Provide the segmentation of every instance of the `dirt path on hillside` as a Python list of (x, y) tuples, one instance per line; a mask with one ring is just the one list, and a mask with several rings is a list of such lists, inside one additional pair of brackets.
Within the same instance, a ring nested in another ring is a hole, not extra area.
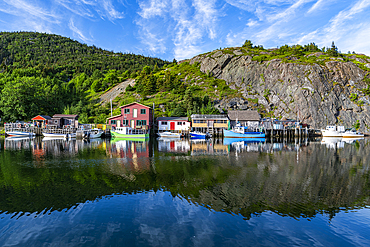
[(133, 79), (127, 79), (111, 89), (105, 93), (100, 97), (100, 100), (101, 104), (109, 103), (111, 98), (113, 101), (119, 94), (123, 93), (128, 85), (133, 86), (135, 85), (135, 80)]

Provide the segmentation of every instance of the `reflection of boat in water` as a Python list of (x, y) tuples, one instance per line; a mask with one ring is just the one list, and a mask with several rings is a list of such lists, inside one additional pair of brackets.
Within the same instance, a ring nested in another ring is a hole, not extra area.
[(223, 144), (226, 145), (231, 145), (233, 143), (238, 142), (242, 142), (246, 144), (249, 143), (263, 143), (265, 142), (265, 138), (224, 138), (223, 140)]
[(171, 138), (167, 138), (159, 137), (158, 139), (157, 137), (158, 143), (158, 151), (163, 152), (177, 152), (182, 153), (190, 151), (190, 144), (188, 139)]
[(115, 143), (121, 141), (128, 141), (143, 142), (149, 141), (149, 139), (147, 138), (141, 137), (143, 138), (135, 137), (114, 137), (111, 139), (111, 143)]
[(114, 130), (116, 131), (111, 131), (111, 135), (112, 133), (113, 137), (120, 138), (149, 138), (149, 131), (151, 130), (139, 129), (133, 129), (130, 127), (118, 127)]
[(344, 146), (343, 138), (341, 137), (323, 137), (321, 141), (321, 144), (328, 146), (326, 147), (332, 149), (339, 148), (343, 148)]
[(363, 137), (351, 138), (333, 137), (323, 137), (321, 141), (321, 144), (323, 144), (327, 146), (329, 148), (335, 149), (336, 148), (343, 148), (345, 143), (350, 144), (351, 144), (360, 140), (364, 139)]
[(24, 137), (18, 136), (13, 136), (9, 137), (6, 137), (4, 141), (4, 149), (11, 150), (17, 150), (26, 149), (30, 148), (30, 145), (32, 145), (33, 141), (35, 138), (34, 136), (27, 136), (29, 137), (23, 136)]
[(224, 137), (229, 138), (265, 138), (265, 134), (262, 132), (257, 132), (249, 131), (248, 127), (244, 126), (237, 125), (231, 130), (223, 130)]
[(260, 151), (261, 147), (261, 144), (265, 143), (265, 138), (224, 138), (223, 143), (223, 145), (233, 147), (231, 148), (236, 150), (235, 151), (239, 152), (243, 150), (247, 151), (248, 152), (256, 152)]

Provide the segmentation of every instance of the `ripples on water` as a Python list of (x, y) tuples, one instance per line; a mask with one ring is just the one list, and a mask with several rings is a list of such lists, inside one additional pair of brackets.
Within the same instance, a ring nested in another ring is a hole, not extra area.
[(48, 245), (80, 245), (114, 246), (123, 244), (144, 246), (203, 245), (209, 246), (242, 245), (286, 246), (291, 245), (316, 246), (368, 246), (370, 242), (368, 235), (370, 212), (368, 208), (370, 187), (369, 176), (369, 140), (318, 139), (290, 142), (266, 140), (217, 139), (213, 140), (176, 140), (164, 139), (145, 141), (134, 141), (121, 139), (81, 141), (77, 140), (19, 139), (5, 138), (0, 140), (0, 182), (1, 186), (0, 209), (0, 242), (1, 246)]

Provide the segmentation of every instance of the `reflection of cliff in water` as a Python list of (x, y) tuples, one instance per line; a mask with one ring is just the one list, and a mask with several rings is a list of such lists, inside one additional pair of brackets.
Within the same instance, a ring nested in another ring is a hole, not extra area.
[(369, 178), (370, 174), (369, 168), (370, 150), (366, 146), (370, 143), (363, 142), (359, 145), (347, 144), (341, 150), (332, 150), (318, 144), (312, 144), (308, 147), (300, 148), (298, 152), (275, 153), (271, 155), (266, 153), (242, 153), (237, 156), (230, 156), (229, 164), (238, 165), (239, 171), (235, 176), (229, 177), (225, 183), (218, 184), (201, 191), (199, 196), (188, 199), (217, 211), (225, 211), (240, 214), (248, 218), (254, 214), (269, 210), (284, 215), (295, 217), (312, 217), (319, 212), (332, 216), (341, 209), (360, 207), (370, 204), (369, 194), (370, 190)]
[[(152, 148), (150, 143), (129, 141), (119, 142), (100, 142), (97, 147), (90, 147), (86, 142), (76, 155), (76, 163), (68, 166), (69, 162), (52, 166), (52, 161), (58, 161), (57, 157), (66, 157), (48, 155), (44, 156), (49, 166), (37, 166), (41, 163), (37, 159), (33, 159), (33, 166), (28, 165), (29, 157), (34, 157), (33, 152), (26, 153), (18, 152), (0, 151), (0, 212), (40, 212), (44, 210), (61, 210), (89, 200), (91, 201), (113, 194), (127, 194), (161, 190), (169, 191), (175, 196), (179, 196), (216, 211), (240, 214), (248, 218), (255, 214), (268, 210), (293, 217), (313, 217), (318, 213), (326, 213), (332, 216), (341, 209), (358, 207), (370, 204), (368, 197), (370, 191), (369, 170), (370, 149), (366, 139), (356, 144), (346, 144), (340, 149), (329, 149), (319, 143), (302, 144), (297, 150), (289, 152), (241, 152), (236, 155), (206, 155), (169, 157), (159, 156), (152, 157)], [(52, 146), (57, 153), (62, 148), (58, 145)], [(44, 146), (43, 150), (51, 153), (52, 149)], [(76, 143), (72, 142), (72, 147), (65, 148), (75, 150)]]

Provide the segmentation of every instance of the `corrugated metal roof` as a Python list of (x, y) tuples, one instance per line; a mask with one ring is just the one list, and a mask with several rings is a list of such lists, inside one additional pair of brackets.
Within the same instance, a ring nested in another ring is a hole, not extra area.
[(74, 118), (78, 117), (78, 115), (74, 115), (62, 114), (57, 114), (53, 115), (53, 118)]
[(195, 119), (228, 119), (228, 116), (224, 114), (212, 115), (196, 114), (194, 114), (190, 116), (192, 117), (190, 118)]
[(245, 110), (230, 110), (232, 111), (228, 111), (228, 115), (230, 119), (230, 120), (235, 121), (235, 120), (248, 121), (259, 121), (260, 119), (260, 114), (257, 112), (259, 111)]
[(188, 118), (186, 117), (159, 117), (158, 116), (157, 121), (188, 121)]

